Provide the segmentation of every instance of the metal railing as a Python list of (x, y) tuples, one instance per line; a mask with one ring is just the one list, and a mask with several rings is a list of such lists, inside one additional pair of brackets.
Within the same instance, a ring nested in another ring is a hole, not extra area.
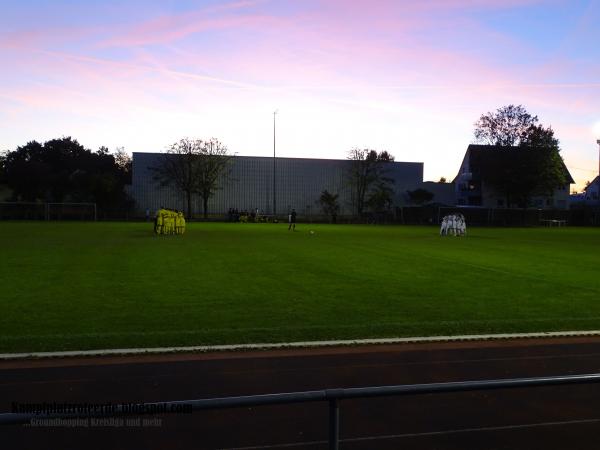
[(109, 412), (39, 414), (31, 413), (0, 413), (0, 425), (29, 424), (32, 419), (56, 419), (123, 416), (128, 415), (140, 415), (140, 411), (147, 411), (147, 414), (165, 414), (183, 411), (193, 411), (258, 406), (313, 402), (329, 402), (329, 450), (339, 450), (339, 418), (340, 400), (347, 399), (459, 392), (482, 390), (489, 390), (599, 383), (600, 374), (578, 375), (491, 380), (452, 382), (423, 384), (331, 389), (297, 392), (204, 399), (132, 404), (125, 407), (117, 406)]

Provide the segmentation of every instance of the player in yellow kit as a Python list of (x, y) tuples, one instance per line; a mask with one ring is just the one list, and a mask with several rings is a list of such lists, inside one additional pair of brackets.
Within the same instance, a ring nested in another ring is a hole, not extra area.
[(182, 234), (185, 232), (185, 218), (183, 212), (168, 209), (160, 207), (156, 214), (154, 228), (155, 233), (159, 235)]
[(157, 211), (155, 221), (155, 233), (159, 235), (163, 233), (164, 219), (163, 212), (162, 208)]

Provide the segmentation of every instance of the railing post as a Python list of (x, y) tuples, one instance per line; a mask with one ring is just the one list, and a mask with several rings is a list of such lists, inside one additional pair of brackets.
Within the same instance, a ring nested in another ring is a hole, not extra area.
[(329, 399), (329, 450), (339, 450), (339, 401), (337, 398)]

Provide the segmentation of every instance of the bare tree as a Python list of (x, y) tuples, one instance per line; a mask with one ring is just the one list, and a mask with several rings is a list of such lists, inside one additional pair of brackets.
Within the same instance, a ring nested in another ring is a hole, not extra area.
[(211, 138), (210, 140), (204, 143), (200, 157), (198, 187), (198, 193), (203, 201), (203, 208), (204, 218), (207, 218), (207, 208), (209, 199), (220, 189), (219, 181), (226, 178), (229, 174), (230, 166), (233, 160), (233, 156), (228, 153), (228, 148), (215, 138)]
[(328, 190), (324, 190), (321, 194), (318, 201), (324, 214), (330, 217), (330, 221), (334, 223), (336, 222), (336, 218), (339, 211), (340, 206), (338, 200), (340, 194), (331, 194)]
[(132, 174), (132, 157), (126, 152), (124, 147), (117, 147), (113, 156), (114, 156), (115, 163), (121, 173), (124, 180), (126, 184), (131, 184), (132, 180), (131, 178)]
[(185, 138), (173, 144), (162, 157), (158, 166), (153, 168), (156, 180), (163, 186), (171, 185), (185, 195), (186, 199), (188, 219), (192, 217), (192, 199), (194, 194), (199, 194), (203, 201), (203, 209), (204, 217), (207, 217), (208, 200), (219, 188), (220, 177), (227, 175), (227, 169), (232, 158), (225, 146), (215, 138), (205, 141), (198, 139), (193, 140)]
[(378, 153), (375, 150), (354, 148), (350, 150), (348, 158), (351, 162), (350, 168), (348, 174), (348, 180), (351, 191), (351, 197), (354, 209), (357, 216), (361, 217), (367, 204), (367, 197), (372, 187), (390, 184), (394, 181), (389, 178), (385, 177), (386, 168), (386, 163), (393, 162), (395, 158), (386, 151)]
[(497, 109), (494, 113), (489, 112), (481, 116), (475, 124), (475, 129), (474, 133), (477, 143), (501, 146), (509, 146), (520, 145), (522, 140), (526, 140), (530, 132), (531, 128), (537, 124), (538, 120), (538, 116), (533, 116), (521, 105), (509, 105)]

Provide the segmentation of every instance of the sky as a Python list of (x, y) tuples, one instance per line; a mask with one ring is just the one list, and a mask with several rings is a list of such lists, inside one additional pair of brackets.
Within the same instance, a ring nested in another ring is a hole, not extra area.
[(0, 0), (0, 150), (13, 150), (29, 141), (71, 136), (90, 149), (124, 147), (126, 151), (160, 152), (181, 138), (217, 138), (237, 155), (273, 156), (273, 114), (276, 110), (276, 153), (282, 157), (343, 158), (355, 147), (389, 151), (399, 161), (423, 161), (425, 180), (455, 177), (468, 144), (473, 142), (474, 122), (483, 114), (509, 104), (521, 104), (546, 126), (552, 126), (561, 143), (561, 152), (579, 190), (598, 174), (600, 127), (600, 0), (179, 0), (85, 1), (73, 0)]

